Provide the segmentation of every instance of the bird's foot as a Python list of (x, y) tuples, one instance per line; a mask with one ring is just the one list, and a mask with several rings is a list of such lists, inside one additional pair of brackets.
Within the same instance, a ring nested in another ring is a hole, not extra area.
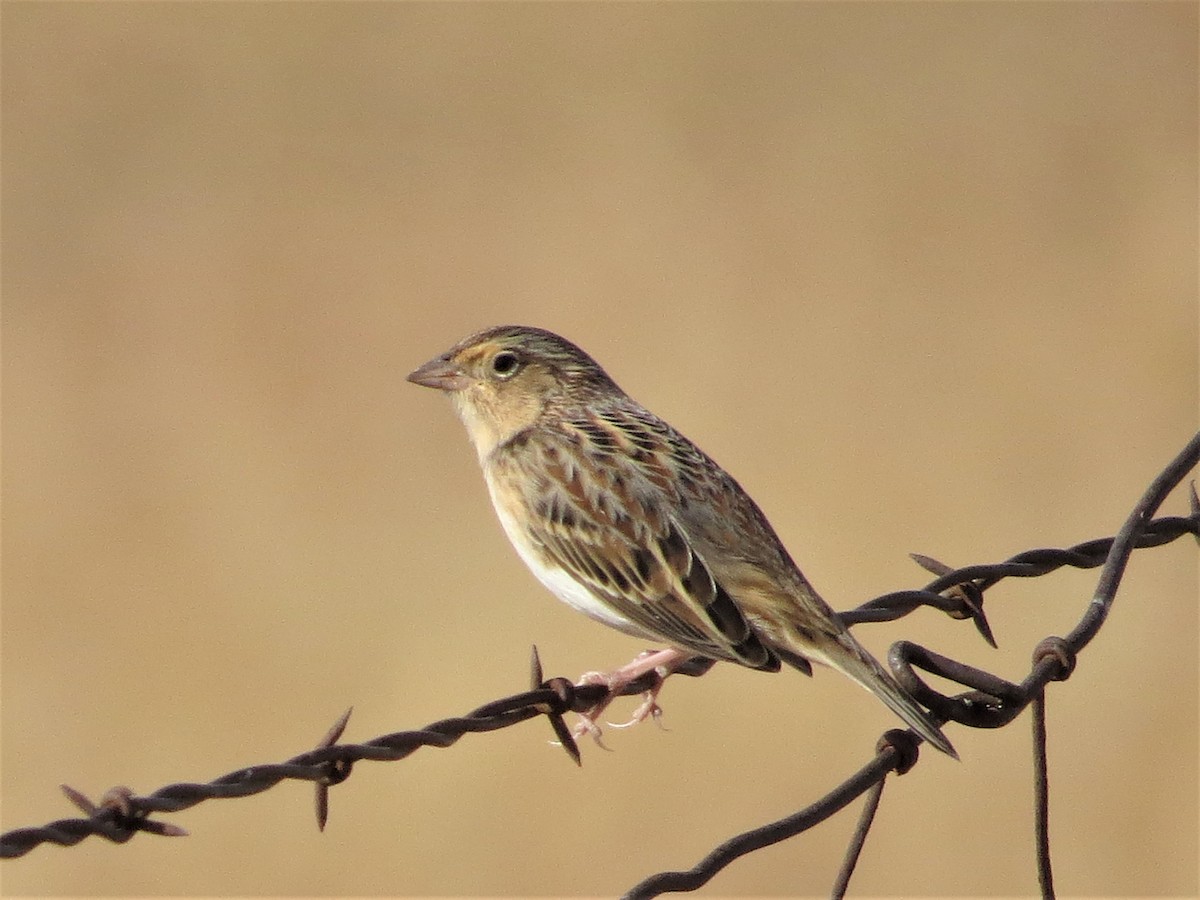
[(601, 739), (602, 731), (596, 721), (617, 697), (633, 692), (629, 686), (634, 685), (642, 688), (643, 700), (629, 721), (613, 727), (625, 727), (650, 719), (661, 724), (662, 710), (657, 701), (657, 697), (667, 677), (687, 663), (694, 655), (676, 649), (646, 650), (628, 664), (609, 673), (589, 672), (584, 674), (578, 684), (604, 685), (609, 693), (596, 704), (580, 714), (580, 720), (571, 731), (576, 738), (588, 734), (603, 747)]

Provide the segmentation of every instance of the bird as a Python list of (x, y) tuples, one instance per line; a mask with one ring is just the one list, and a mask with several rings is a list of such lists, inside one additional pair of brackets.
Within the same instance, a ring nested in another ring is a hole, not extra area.
[[(592, 356), (548, 329), (503, 324), (471, 334), (408, 374), (408, 382), (447, 393), (475, 449), (497, 517), (519, 557), (548, 590), (570, 606), (621, 632), (664, 646), (607, 675), (588, 674), (610, 687), (609, 700), (634, 680), (650, 674), (660, 680), (689, 664), (723, 661), (778, 673), (783, 663), (810, 675), (812, 662), (835, 669), (871, 692), (932, 746), (957, 759), (957, 753), (936, 722), (861, 645), (804, 576), (757, 504), (733, 477), (690, 440), (624, 392)], [(634, 719), (659, 716), (656, 686)], [(585, 727), (599, 735), (593, 718), (608, 701), (585, 715)]]

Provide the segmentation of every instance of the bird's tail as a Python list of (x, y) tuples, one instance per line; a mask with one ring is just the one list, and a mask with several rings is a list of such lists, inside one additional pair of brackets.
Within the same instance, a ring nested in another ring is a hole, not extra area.
[(924, 709), (903, 689), (875, 658), (850, 635), (846, 634), (838, 637), (836, 651), (823, 654), (825, 658), (819, 660), (841, 672), (875, 695), (918, 734), (937, 749), (956, 759), (958, 755), (950, 742)]

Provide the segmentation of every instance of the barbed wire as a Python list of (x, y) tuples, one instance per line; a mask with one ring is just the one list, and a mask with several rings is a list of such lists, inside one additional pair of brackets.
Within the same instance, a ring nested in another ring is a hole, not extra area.
[[(982, 592), (1006, 577), (1034, 577), (1065, 565), (1084, 569), (1104, 564), (1096, 591), (1077, 625), (1066, 638), (1049, 636), (1034, 648), (1031, 671), (1019, 685), (928, 650), (909, 641), (896, 642), (889, 650), (888, 663), (901, 684), (932, 711), (939, 723), (952, 720), (978, 729), (1007, 726), (1031, 701), (1035, 705), (1033, 747), (1035, 778), (1035, 838), (1038, 875), (1043, 897), (1054, 897), (1048, 830), (1048, 784), (1043, 690), (1051, 680), (1066, 680), (1074, 670), (1078, 654), (1092, 640), (1108, 615), (1128, 559), (1134, 549), (1161, 545), (1188, 533), (1200, 539), (1200, 503), (1193, 483), (1190, 494), (1190, 516), (1150, 519), (1167, 496), (1200, 461), (1199, 432), (1153, 481), (1114, 538), (1091, 541), (1063, 550), (1033, 550), (994, 565), (974, 566), (942, 574), (923, 590), (883, 596), (858, 609), (910, 612), (931, 590), (962, 589), (960, 610), (946, 610), (955, 617), (972, 618), (985, 638), (991, 637), (982, 613)], [(659, 873), (642, 881), (624, 895), (625, 900), (640, 900), (671, 891), (697, 890), (738, 857), (794, 836), (833, 814), (873, 787), (880, 793), (888, 773), (905, 774), (915, 763), (919, 738), (910, 731), (890, 731), (882, 737), (873, 760), (824, 797), (792, 816), (733, 837), (717, 848), (690, 870)], [(842, 897), (879, 798), (870, 798), (834, 886), (833, 896)], [(916, 667), (973, 690), (951, 698), (931, 689), (912, 671)], [(933, 571), (946, 567), (929, 560)], [(853, 621), (858, 610), (842, 618)]]
[[(1053, 897), (1048, 826), (1048, 778), (1046, 766), (1045, 689), (1049, 682), (1069, 678), (1079, 653), (1101, 629), (1132, 551), (1160, 546), (1189, 533), (1200, 541), (1200, 502), (1192, 485), (1190, 516), (1151, 518), (1168, 494), (1200, 461), (1200, 433), (1155, 479), (1115, 537), (1091, 540), (1065, 549), (1047, 548), (1025, 551), (1002, 562), (955, 569), (923, 555), (912, 558), (937, 577), (921, 589), (888, 593), (839, 616), (848, 625), (896, 620), (925, 605), (973, 624), (988, 644), (996, 645), (983, 608), (984, 592), (1006, 578), (1038, 577), (1063, 567), (1088, 569), (1104, 565), (1095, 593), (1076, 627), (1064, 638), (1051, 635), (1036, 645), (1029, 674), (1019, 685), (907, 641), (894, 643), (887, 660), (898, 681), (942, 723), (953, 721), (974, 728), (1000, 728), (1012, 722), (1030, 703), (1034, 706), (1035, 838), (1039, 882), (1044, 896)], [(155, 814), (180, 812), (207, 800), (251, 796), (290, 779), (314, 783), (317, 825), (323, 829), (327, 820), (329, 788), (349, 778), (356, 761), (400, 761), (423, 747), (449, 748), (467, 734), (496, 731), (545, 715), (559, 744), (578, 765), (582, 758), (565, 715), (587, 711), (609, 696), (604, 685), (576, 684), (563, 677), (544, 679), (538, 653), (533, 648), (530, 690), (484, 704), (464, 715), (437, 721), (417, 730), (393, 732), (362, 743), (339, 743), (352, 711), (347, 710), (313, 748), (281, 763), (244, 767), (204, 783), (179, 782), (142, 796), (125, 787), (110, 788), (97, 803), (64, 784), (61, 789), (86, 817), (55, 820), (43, 826), (16, 829), (0, 835), (0, 858), (19, 858), (45, 842), (70, 847), (94, 835), (122, 844), (140, 832), (168, 836), (186, 836), (184, 828), (152, 818)], [(869, 831), (889, 773), (904, 774), (918, 761), (920, 740), (913, 732), (895, 729), (882, 735), (873, 759), (823, 797), (795, 814), (728, 839), (688, 871), (661, 872), (644, 880), (623, 895), (631, 900), (700, 888), (738, 857), (794, 836), (827, 819), (865, 793), (870, 793), (834, 884), (832, 896), (843, 897)], [(916, 668), (971, 689), (952, 697), (933, 690), (916, 674)], [(636, 695), (656, 686), (653, 672), (623, 687), (619, 695)], [(697, 658), (679, 672), (696, 677), (710, 669), (711, 661)]]

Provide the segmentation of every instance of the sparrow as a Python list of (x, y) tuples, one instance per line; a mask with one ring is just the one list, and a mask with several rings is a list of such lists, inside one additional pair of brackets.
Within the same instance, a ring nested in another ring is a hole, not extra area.
[[(938, 726), (849, 631), (803, 575), (758, 506), (736, 480), (686, 437), (627, 395), (587, 353), (551, 331), (527, 326), (497, 326), (472, 334), (410, 373), (408, 381), (447, 393), (474, 446), (496, 514), (518, 555), (541, 583), (566, 604), (623, 633), (666, 646), (600, 678), (610, 688), (609, 700), (630, 682), (652, 672), (659, 679), (696, 662), (724, 661), (775, 673), (783, 663), (811, 675), (811, 662), (834, 668), (874, 694), (922, 738), (953, 758), (958, 754)], [(653, 690), (634, 720), (659, 713)], [(593, 729), (595, 708), (584, 720)]]

